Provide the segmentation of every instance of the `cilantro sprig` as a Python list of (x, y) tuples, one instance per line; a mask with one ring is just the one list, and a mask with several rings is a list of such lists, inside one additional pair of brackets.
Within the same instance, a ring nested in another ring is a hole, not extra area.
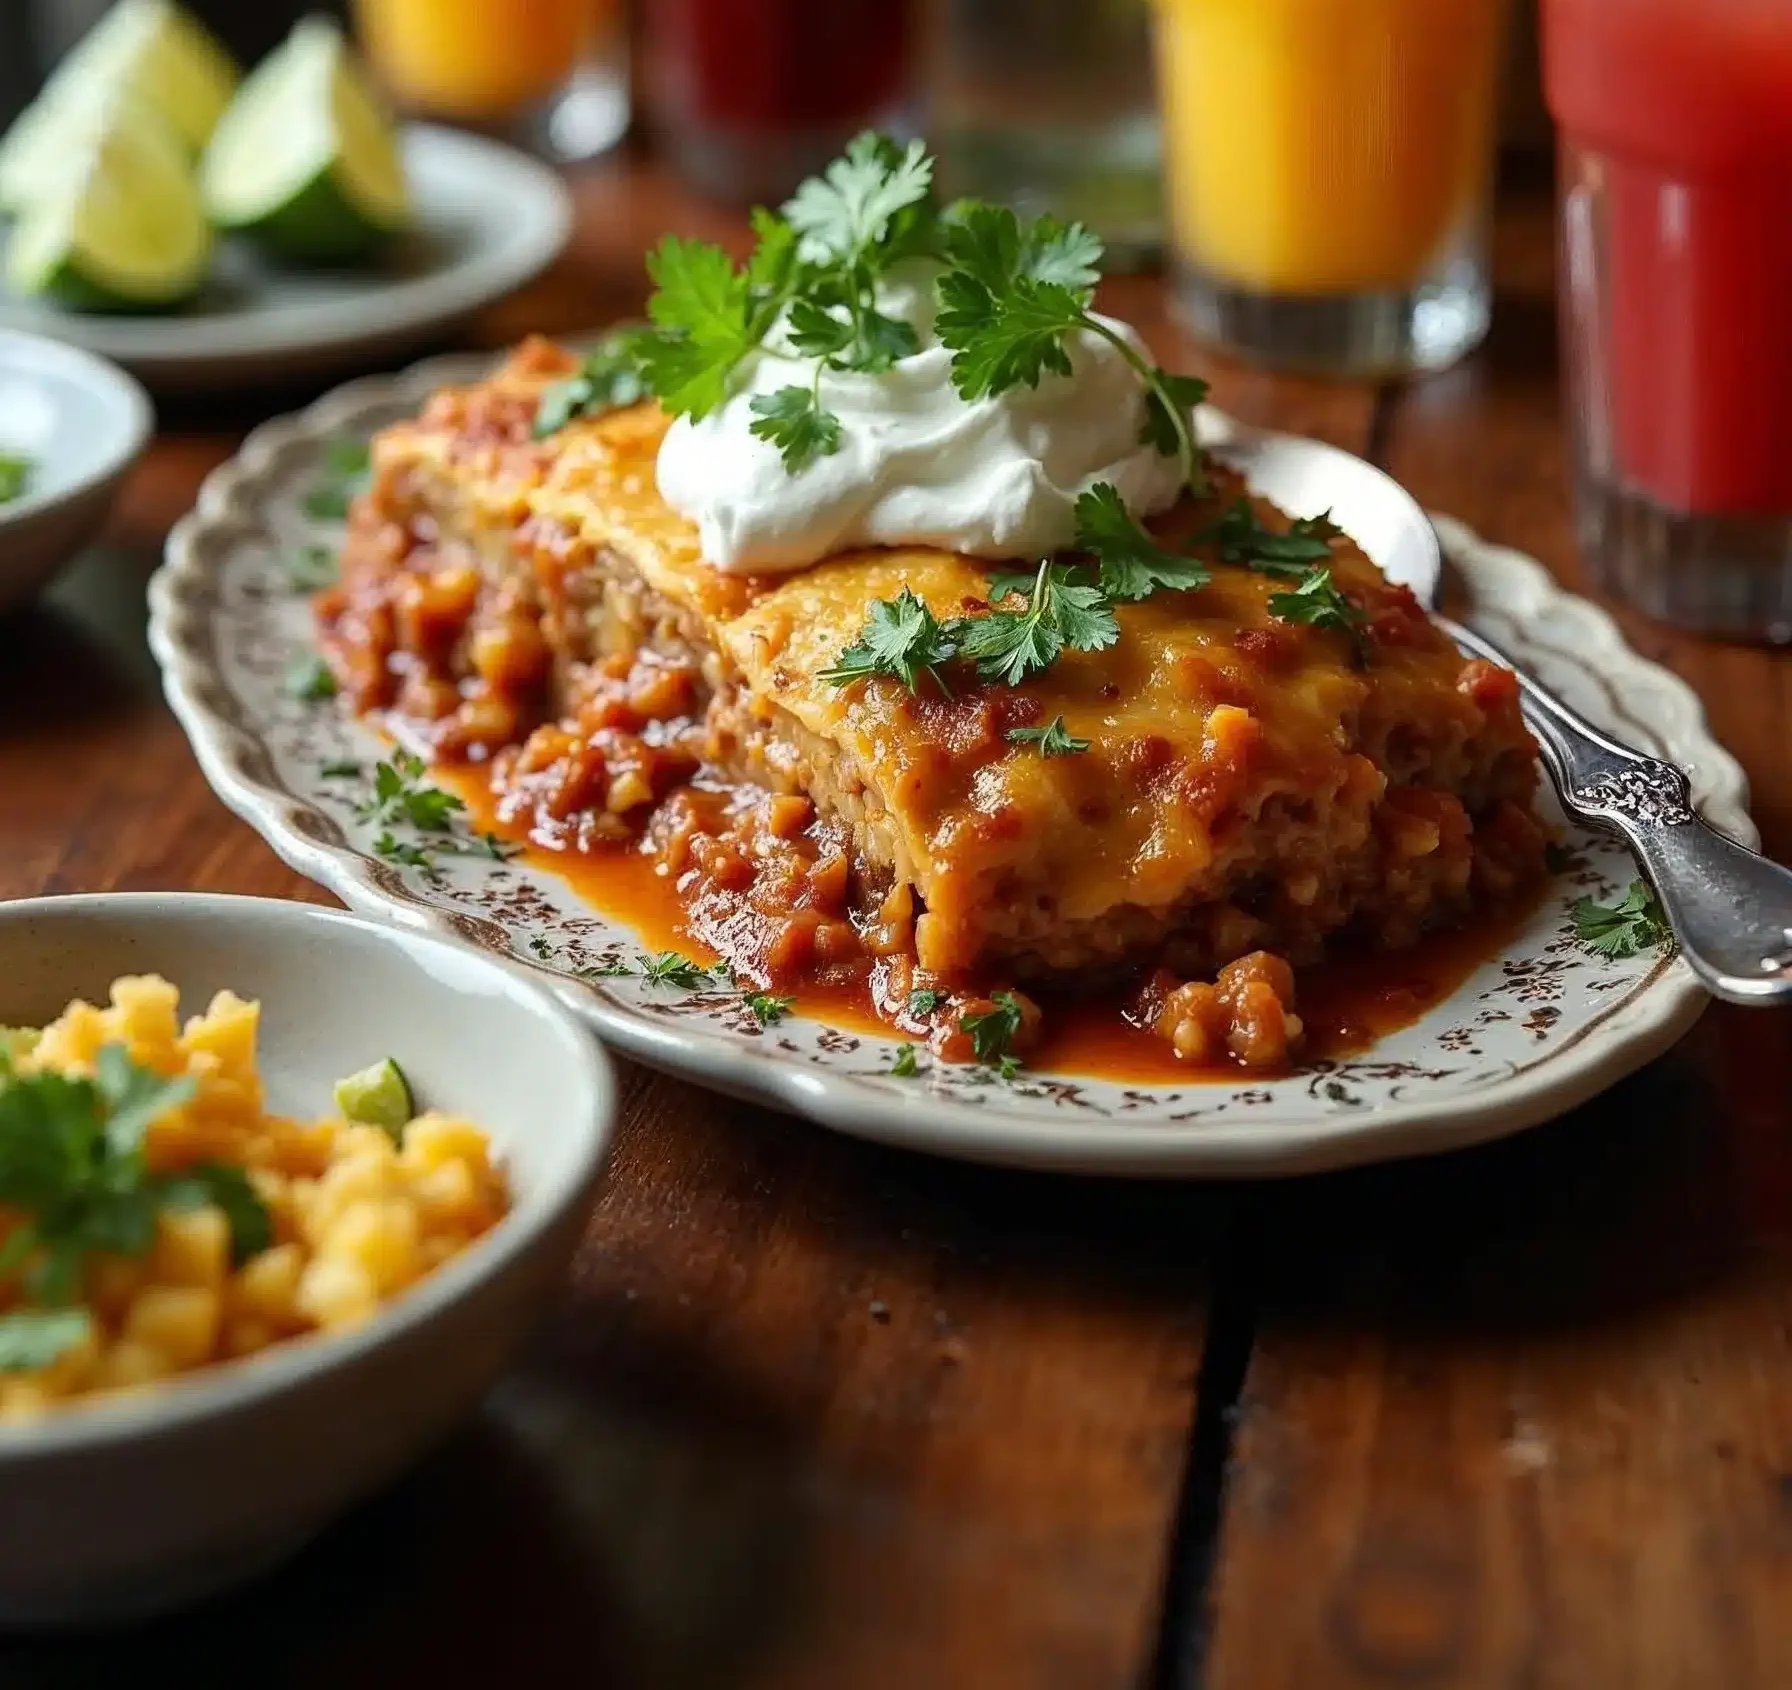
[(1331, 555), (1331, 542), (1343, 532), (1331, 519), (1329, 510), (1316, 516), (1296, 519), (1285, 533), (1263, 525), (1247, 497), (1236, 499), (1215, 523), (1195, 535), (1196, 541), (1213, 543), (1222, 562), (1248, 567), (1258, 572), (1274, 576), (1302, 577), (1316, 564), (1324, 563)]
[(1010, 1048), (1022, 1025), (1023, 1013), (1019, 1000), (1010, 991), (997, 991), (992, 996), (990, 1010), (962, 1017), (961, 1028), (971, 1040), (975, 1058), (980, 1063), (1001, 1068), (1006, 1078), (1011, 1071), (1010, 1065), (1019, 1062)]
[(1073, 736), (1068, 731), (1063, 718), (1061, 714), (1042, 726), (1016, 728), (1008, 730), (1006, 737), (1010, 743), (1034, 746), (1042, 758), (1047, 759), (1085, 753), (1091, 748), (1091, 741)]
[(641, 329), (621, 329), (607, 336), (585, 356), (577, 373), (547, 387), (541, 395), (533, 428), (535, 438), (542, 439), (560, 430), (575, 418), (636, 404), (647, 396), (649, 386), (642, 366)]
[(837, 687), (874, 675), (887, 674), (897, 678), (912, 693), (918, 692), (920, 676), (928, 675), (944, 694), (951, 691), (940, 670), (958, 654), (951, 633), (939, 623), (928, 606), (905, 585), (894, 600), (873, 602), (858, 642), (842, 651), (833, 666), (821, 672), (819, 679)]
[(136, 1064), (122, 1044), (108, 1044), (99, 1051), (92, 1079), (50, 1071), (21, 1075), (0, 1058), (0, 1204), (23, 1216), (0, 1245), (0, 1281), (11, 1281), (35, 1307), (16, 1311), (0, 1321), (0, 1372), (46, 1366), (92, 1330), (69, 1306), (79, 1297), (85, 1264), (96, 1253), (142, 1256), (155, 1244), (157, 1214), (213, 1202), (224, 1211), (238, 1262), (268, 1247), (272, 1234), (268, 1211), (241, 1168), (206, 1162), (171, 1173), (151, 1172), (142, 1147), (150, 1125), (191, 1099), (197, 1087), (189, 1076), (165, 1077)]
[(1612, 905), (1602, 905), (1589, 896), (1578, 899), (1571, 908), (1577, 937), (1596, 954), (1611, 960), (1621, 960), (1670, 941), (1672, 933), (1658, 899), (1647, 883), (1640, 879), (1631, 881), (1624, 898)]
[(1329, 568), (1318, 568), (1307, 573), (1293, 590), (1270, 595), (1266, 602), (1270, 613), (1283, 621), (1337, 631), (1348, 635), (1360, 650), (1366, 618), (1361, 608), (1337, 586)]

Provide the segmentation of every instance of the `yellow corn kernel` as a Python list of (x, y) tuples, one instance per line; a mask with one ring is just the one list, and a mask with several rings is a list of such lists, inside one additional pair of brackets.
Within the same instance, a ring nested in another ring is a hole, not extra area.
[(242, 1357), (271, 1346), (276, 1340), (277, 1334), (266, 1323), (247, 1316), (231, 1319), (226, 1325), (223, 1340), (223, 1351), (229, 1357)]
[(215, 1057), (222, 1074), (255, 1080), (255, 1061), (259, 1019), (259, 1004), (242, 1000), (225, 989), (215, 995), (204, 1015), (189, 1020), (180, 1042), (189, 1053), (205, 1053)]
[(428, 1233), (475, 1230), (485, 1213), (486, 1205), (474, 1173), (465, 1161), (455, 1158), (415, 1174), (410, 1181), (410, 1195), (417, 1206), (424, 1229)]
[(151, 1285), (139, 1294), (128, 1310), (123, 1326), (123, 1341), (135, 1341), (163, 1353), (175, 1370), (195, 1367), (208, 1360), (215, 1349), (221, 1314), (221, 1297), (216, 1290), (197, 1287)]
[(216, 1288), (223, 1283), (229, 1268), (230, 1234), (228, 1222), (221, 1208), (209, 1205), (186, 1211), (162, 1210), (157, 1223), (157, 1238), (150, 1257), (149, 1278), (159, 1285)]
[(408, 1170), (422, 1172), (452, 1160), (464, 1161), (476, 1176), (483, 1177), (490, 1168), (489, 1144), (485, 1135), (471, 1123), (431, 1111), (418, 1117), (405, 1129), (401, 1159)]
[(371, 1317), (378, 1309), (378, 1294), (372, 1277), (359, 1262), (347, 1258), (319, 1257), (310, 1262), (301, 1275), (295, 1299), (297, 1310), (315, 1325), (327, 1329), (340, 1329), (357, 1324)]
[(147, 1264), (143, 1259), (111, 1254), (96, 1254), (87, 1260), (84, 1279), (85, 1299), (100, 1316), (115, 1321), (120, 1319), (145, 1282)]
[(50, 1410), (56, 1401), (54, 1395), (35, 1377), (14, 1377), (0, 1380), (0, 1423), (21, 1423), (35, 1420)]
[(173, 1360), (156, 1346), (128, 1335), (113, 1343), (102, 1353), (95, 1379), (96, 1388), (124, 1389), (149, 1383), (167, 1377), (177, 1370)]
[(418, 1255), (419, 1227), (416, 1209), (404, 1198), (358, 1202), (346, 1208), (319, 1245), (319, 1259), (352, 1260), (365, 1270), (380, 1295), (386, 1295), (410, 1283), (420, 1270)]
[(231, 1285), (230, 1298), (233, 1309), (276, 1325), (288, 1325), (295, 1320), (295, 1298), (304, 1263), (303, 1252), (297, 1244), (287, 1243), (270, 1248), (253, 1257), (238, 1270)]

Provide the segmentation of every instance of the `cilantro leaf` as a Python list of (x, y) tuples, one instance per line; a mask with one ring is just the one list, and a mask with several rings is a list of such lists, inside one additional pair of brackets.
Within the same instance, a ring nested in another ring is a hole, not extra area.
[(1616, 961), (1668, 942), (1672, 935), (1661, 906), (1647, 882), (1633, 879), (1624, 898), (1613, 906), (1602, 905), (1589, 896), (1577, 900), (1571, 908), (1578, 938), (1599, 956)]
[(1011, 991), (997, 991), (992, 996), (992, 1008), (986, 1012), (963, 1016), (961, 1024), (962, 1030), (970, 1037), (976, 1059), (984, 1064), (997, 1064), (1010, 1055), (1010, 1047), (1022, 1024), (1023, 1013), (1018, 1000)]
[(308, 544), (285, 556), (284, 565), (287, 578), (294, 591), (307, 592), (318, 591), (335, 584), (338, 579), (338, 567), (336, 559), (328, 547)]
[(271, 1214), (243, 1167), (215, 1162), (194, 1164), (157, 1182), (162, 1207), (183, 1211), (212, 1205), (222, 1211), (229, 1227), (233, 1261), (238, 1265), (269, 1248), (274, 1238)]
[(321, 656), (310, 654), (298, 658), (288, 671), (285, 684), (289, 696), (304, 702), (324, 702), (338, 695), (339, 685), (333, 672)]
[(1012, 728), (1005, 734), (1008, 741), (1017, 744), (1031, 744), (1037, 748), (1043, 759), (1086, 753), (1091, 747), (1091, 741), (1072, 736), (1066, 728), (1063, 717), (1059, 715), (1043, 726)]
[(428, 850), (413, 843), (401, 841), (389, 829), (383, 831), (376, 837), (372, 848), (376, 855), (394, 864), (433, 873), (435, 868), (434, 858)]
[(904, 585), (896, 600), (874, 601), (858, 642), (841, 653), (833, 666), (821, 672), (820, 679), (839, 687), (862, 678), (885, 673), (899, 679), (912, 694), (918, 691), (919, 676), (928, 674), (944, 694), (950, 691), (938, 669), (957, 654), (949, 628), (943, 628), (923, 601)]
[(1266, 605), (1272, 615), (1286, 622), (1342, 632), (1359, 641), (1366, 619), (1362, 610), (1337, 587), (1328, 568), (1318, 568), (1309, 572), (1293, 591), (1270, 594)]
[(906, 1002), (907, 1013), (917, 1017), (923, 1017), (933, 1014), (946, 1000), (946, 994), (938, 989), (915, 988), (909, 993)]
[(190, 1100), (196, 1094), (196, 1082), (189, 1076), (166, 1078), (136, 1064), (123, 1044), (107, 1044), (100, 1049), (96, 1059), (95, 1086), (107, 1106), (105, 1134), (107, 1144), (114, 1154), (136, 1149), (150, 1123)]
[(745, 269), (750, 293), (756, 305), (781, 297), (790, 287), (796, 272), (798, 260), (798, 235), (786, 220), (761, 205), (751, 211), (751, 226), (756, 239), (755, 249)]
[(931, 194), (933, 163), (919, 139), (900, 149), (888, 138), (867, 130), (848, 143), (844, 156), (829, 165), (821, 177), (806, 179), (783, 209), (785, 218), (801, 239), (800, 256), (812, 263), (863, 259), (885, 243), (900, 212), (924, 204)]
[(1306, 575), (1311, 565), (1330, 558), (1331, 542), (1343, 532), (1330, 520), (1329, 511), (1318, 516), (1296, 520), (1286, 533), (1267, 528), (1259, 519), (1249, 500), (1240, 496), (1215, 523), (1195, 535), (1196, 541), (1214, 543), (1222, 562), (1250, 567), (1258, 572), (1278, 576), (1300, 577)]
[(1085, 300), (1099, 278), (1103, 247), (1100, 239), (1080, 223), (1066, 224), (1047, 214), (1024, 226), (1009, 208), (966, 199), (950, 208), (943, 237), (948, 261), (976, 279), (993, 294), (1003, 292), (1019, 280), (1053, 284), (1082, 293)]
[(754, 437), (767, 441), (779, 450), (786, 471), (794, 475), (809, 467), (817, 458), (838, 452), (843, 434), (838, 416), (822, 407), (813, 388), (791, 384), (770, 394), (754, 395), (749, 406), (756, 419), (748, 430)]
[(1041, 564), (1023, 611), (995, 610), (981, 617), (954, 620), (945, 630), (961, 655), (975, 660), (980, 678), (1012, 686), (1053, 663), (1066, 647), (1084, 652), (1103, 649), (1117, 642), (1119, 631), (1110, 603), (1100, 588), (1082, 581), (1072, 567), (1048, 561)]
[(319, 772), (320, 778), (327, 779), (360, 778), (362, 771), (361, 765), (355, 761), (346, 759), (329, 762), (320, 767)]
[(410, 752), (397, 751), (390, 760), (376, 763), (374, 798), (356, 807), (356, 816), (364, 822), (403, 823), (426, 832), (447, 832), (452, 830), (454, 815), (466, 807), (459, 797), (425, 782), (427, 767), (423, 759)]
[(645, 398), (648, 390), (643, 364), (643, 349), (646, 338), (638, 328), (613, 332), (587, 354), (576, 374), (548, 386), (541, 395), (532, 433), (536, 439), (546, 438), (565, 427), (572, 419), (633, 405)]
[(955, 389), (968, 401), (999, 394), (1021, 386), (1036, 387), (1047, 373), (1069, 376), (1072, 367), (1064, 341), (1072, 331), (1085, 325), (1086, 313), (1080, 296), (1065, 285), (1019, 278), (1000, 294), (966, 271), (948, 270), (937, 279), (935, 330), (942, 344), (953, 352), (951, 368)]
[(790, 306), (786, 333), (792, 348), (803, 356), (827, 359), (850, 348), (855, 338), (854, 325), (849, 316), (838, 316), (812, 299), (795, 299)]
[(648, 302), (649, 317), (662, 332), (640, 340), (640, 361), (648, 383), (669, 412), (698, 419), (718, 407), (726, 396), (730, 376), (743, 358), (759, 343), (765, 329), (757, 324), (749, 273), (737, 270), (723, 249), (704, 242), (667, 235), (646, 261), (655, 289)]
[(1211, 576), (1199, 559), (1162, 550), (1129, 514), (1115, 486), (1103, 481), (1079, 496), (1075, 508), (1075, 544), (1098, 558), (1100, 588), (1112, 599), (1124, 602), (1143, 600), (1160, 589), (1189, 590), (1206, 585)]
[(1208, 383), (1200, 378), (1164, 371), (1161, 367), (1156, 370), (1157, 380), (1147, 391), (1145, 416), (1140, 431), (1141, 442), (1167, 457), (1178, 456), (1182, 442), (1172, 411), (1184, 418), (1206, 399), (1209, 389)]
[(860, 310), (856, 323), (854, 338), (848, 356), (836, 361), (839, 367), (867, 373), (882, 373), (904, 358), (914, 355), (919, 349), (919, 339), (913, 327), (904, 321), (886, 316), (873, 309)]
[(653, 984), (666, 984), (683, 990), (696, 991), (709, 982), (712, 970), (673, 951), (667, 951), (652, 957), (642, 959), (639, 969), (641, 977)]
[(50, 1366), (65, 1353), (88, 1341), (94, 1330), (92, 1315), (84, 1308), (22, 1309), (0, 1316), (0, 1373), (36, 1371)]
[(919, 1070), (916, 1058), (915, 1048), (912, 1044), (904, 1043), (898, 1047), (889, 1070), (890, 1076), (906, 1078), (918, 1076)]
[(34, 460), (25, 454), (11, 451), (0, 452), (0, 504), (11, 502), (21, 498), (29, 484), (34, 467)]
[(371, 450), (365, 441), (339, 440), (331, 443), (325, 452), (325, 475), (306, 497), (302, 505), (306, 514), (320, 520), (333, 521), (346, 517), (353, 499), (366, 488), (371, 468)]
[(770, 1026), (783, 1019), (794, 1005), (794, 998), (777, 996), (772, 994), (755, 992), (744, 995), (743, 1001), (761, 1026)]

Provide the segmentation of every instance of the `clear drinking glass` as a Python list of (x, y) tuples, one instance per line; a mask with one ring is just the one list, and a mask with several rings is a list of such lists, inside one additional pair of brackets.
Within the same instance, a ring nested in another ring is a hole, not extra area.
[(1176, 303), (1194, 332), (1252, 361), (1340, 376), (1367, 377), (1441, 368), (1463, 355), (1485, 336), (1490, 309), (1486, 243), (1507, 0), (1157, 0), (1157, 42)]
[(1561, 133), (1561, 289), (1566, 397), (1573, 438), (1578, 534), (1590, 571), (1602, 585), (1664, 621), (1723, 636), (1792, 641), (1792, 436), (1785, 421), (1792, 391), (1792, 5), (1780, 0), (1549, 0), (1544, 13), (1545, 70), (1550, 103)]
[(628, 62), (621, 0), (356, 0), (357, 31), (370, 61), (395, 101), (406, 109), (493, 132), (555, 160), (569, 163), (599, 155), (621, 139), (631, 119)]
[(1162, 246), (1160, 129), (1152, 80), (1149, 0), (941, 0), (936, 9), (937, 31), (930, 63), (928, 132), (937, 152), (944, 191), (1012, 205), (1026, 216), (1048, 212), (1084, 223), (1102, 235), (1112, 268), (1154, 260)]

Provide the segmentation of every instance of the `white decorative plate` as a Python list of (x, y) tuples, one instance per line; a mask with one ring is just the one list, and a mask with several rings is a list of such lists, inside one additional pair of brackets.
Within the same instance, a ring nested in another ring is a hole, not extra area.
[[(1615, 894), (1635, 873), (1625, 851), (1596, 834), (1567, 833), (1579, 861), (1513, 943), (1433, 1011), (1355, 1060), (1320, 1063), (1290, 1077), (1137, 1089), (1106, 1080), (1028, 1072), (1006, 1085), (973, 1068), (935, 1066), (906, 1081), (888, 1074), (897, 1044), (797, 1018), (760, 1030), (732, 990), (685, 992), (632, 977), (583, 979), (573, 973), (638, 953), (635, 937), (544, 871), (473, 856), (444, 857), (434, 878), (371, 856), (372, 829), (356, 819), (354, 782), (319, 774), (334, 761), (373, 762), (382, 742), (334, 708), (289, 699), (283, 677), (309, 643), (308, 606), (287, 581), (282, 558), (339, 536), (303, 510), (332, 439), (362, 435), (413, 409), (438, 385), (472, 379), (484, 365), (464, 358), (427, 362), (397, 377), (362, 380), (252, 434), (239, 457), (207, 480), (197, 508), (175, 531), (151, 591), (151, 637), (171, 702), (213, 787), (293, 865), (363, 912), (470, 941), (550, 980), (610, 1045), (646, 1063), (866, 1138), (975, 1160), (1086, 1172), (1194, 1176), (1287, 1174), (1450, 1148), (1512, 1132), (1566, 1110), (1664, 1050), (1696, 1017), (1706, 999), (1683, 963), (1660, 954), (1603, 962), (1574, 942), (1567, 910), (1575, 896)], [(1630, 651), (1604, 612), (1557, 589), (1538, 563), (1438, 519), (1450, 558), (1474, 597), (1475, 619), (1577, 707), (1640, 746), (1685, 765), (1706, 816), (1737, 838), (1754, 844), (1741, 769), (1709, 736), (1698, 701), (1681, 681)]]
[(263, 263), (245, 244), (221, 242), (211, 281), (198, 299), (179, 312), (148, 315), (81, 314), (0, 293), (0, 325), (36, 332), (111, 358), (158, 391), (247, 385), (387, 363), (531, 279), (558, 255), (570, 234), (572, 205), (554, 171), (519, 150), (472, 135), (428, 125), (410, 125), (404, 133), (404, 153), (417, 224), (380, 266), (367, 270), (309, 270)]

